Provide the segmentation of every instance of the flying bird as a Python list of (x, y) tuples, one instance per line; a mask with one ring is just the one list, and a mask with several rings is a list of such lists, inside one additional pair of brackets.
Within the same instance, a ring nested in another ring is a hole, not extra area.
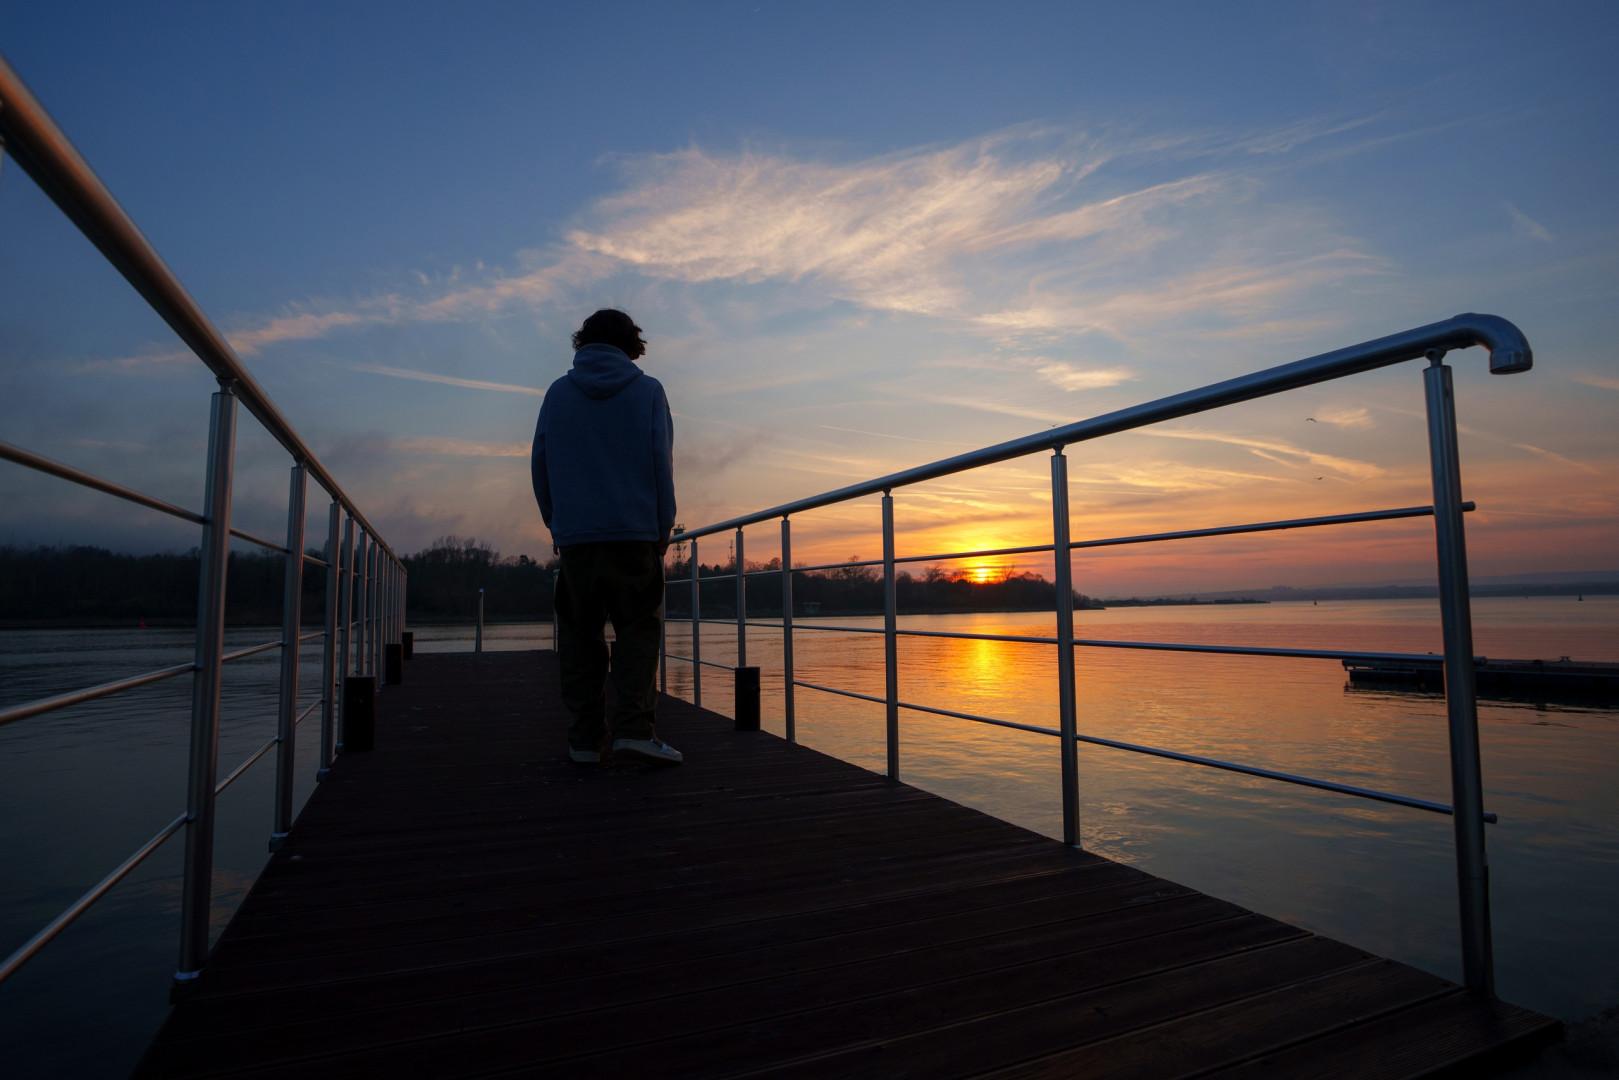
[(1313, 417), (1306, 417), (1306, 422), (1319, 422)]

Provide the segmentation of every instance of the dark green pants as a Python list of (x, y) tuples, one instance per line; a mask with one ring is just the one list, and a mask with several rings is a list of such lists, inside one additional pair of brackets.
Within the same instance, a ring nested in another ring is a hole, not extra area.
[[(563, 699), (574, 719), (569, 735), (571, 747), (596, 750), (610, 737), (646, 739), (654, 735), (655, 680), (659, 658), (664, 591), (662, 562), (653, 542), (608, 542), (568, 546), (561, 550), (562, 570), (556, 599), (560, 636), (558, 645)], [(607, 719), (605, 688), (610, 671), (615, 697), (610, 726)], [(603, 629), (610, 620), (616, 637), (610, 660)]]

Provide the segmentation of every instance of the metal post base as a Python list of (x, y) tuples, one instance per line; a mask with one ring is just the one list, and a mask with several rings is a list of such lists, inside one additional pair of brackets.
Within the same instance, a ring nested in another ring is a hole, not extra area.
[(346, 680), (344, 706), (345, 746), (347, 752), (365, 752), (373, 749), (376, 705), (376, 679), (370, 676), (352, 677)]
[(760, 668), (756, 667), (739, 667), (735, 669), (735, 730), (739, 732), (756, 732), (761, 729), (760, 688)]

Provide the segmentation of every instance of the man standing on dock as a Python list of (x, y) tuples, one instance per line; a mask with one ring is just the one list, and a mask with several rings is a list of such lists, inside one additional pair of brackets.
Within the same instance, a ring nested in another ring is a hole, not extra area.
[[(683, 761), (681, 753), (658, 738), (654, 728), (655, 685), (664, 598), (663, 556), (667, 551), (675, 516), (672, 458), (672, 418), (663, 386), (633, 363), (646, 352), (640, 329), (624, 311), (605, 309), (593, 313), (573, 336), (573, 368), (549, 387), (541, 406), (532, 452), (532, 482), (539, 509), (560, 553), (562, 568), (556, 599), (563, 699), (574, 720), (569, 732), (569, 758), (580, 765), (598, 763), (610, 736), (613, 755), (673, 765)], [(617, 637), (610, 659), (615, 701), (610, 726), (606, 713), (605, 686), (610, 669), (603, 627), (610, 619)]]

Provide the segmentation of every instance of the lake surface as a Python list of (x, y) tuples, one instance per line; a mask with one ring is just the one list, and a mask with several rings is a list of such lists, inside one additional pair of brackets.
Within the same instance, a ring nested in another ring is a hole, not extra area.
[[(1384, 955), (1459, 979), (1450, 818), (1083, 744), (1080, 750), (1082, 840), (1090, 850)], [(1499, 992), (1505, 998), (1570, 1019), (1619, 1003), (1619, 716), (1619, 711), (1485, 702), (1479, 708), (1487, 807), (1502, 816), (1488, 834)], [(1439, 697), (1349, 689), (1337, 662), (1087, 649), (1077, 651), (1080, 732), (1449, 802), (1445, 707)], [(183, 678), (0, 728), (0, 952), (10, 952), (183, 808), (191, 680)], [(0, 1051), (11, 1066), (123, 1076), (163, 1017), (178, 939), (178, 837), (0, 990)], [(1077, 612), (1082, 637), (1425, 652), (1441, 649), (1436, 602), (1396, 600)], [(1050, 737), (902, 711), (901, 768), (905, 781), (1053, 836), (1061, 833), (1057, 743)], [(1049, 727), (1056, 724), (1055, 658), (1051, 646), (902, 637), (901, 699)], [(0, 703), (8, 704), (188, 660), (189, 629), (0, 632)], [(1619, 660), (1619, 597), (1475, 600), (1476, 651), (1497, 657)], [(221, 928), (264, 863), (271, 820), (272, 754), (220, 798), (215, 925)], [(882, 707), (801, 688), (795, 694), (801, 741), (879, 772), (885, 766)], [(226, 668), (220, 775), (273, 735), (278, 659), (273, 651)], [(882, 637), (801, 630), (794, 635), (798, 678), (865, 693), (883, 693)], [(905, 626), (990, 633), (1053, 634), (1050, 614), (907, 616)], [(780, 631), (749, 628), (748, 660), (763, 667), (765, 727), (781, 732)], [(548, 648), (548, 624), (488, 626), (486, 649)], [(422, 652), (469, 650), (471, 626), (414, 627)], [(299, 804), (312, 786), (319, 710), (299, 729)], [(703, 657), (734, 663), (735, 630), (705, 623)], [(731, 712), (729, 673), (704, 668), (704, 705)], [(303, 648), (303, 702), (317, 697), (318, 642)], [(670, 662), (669, 691), (690, 697), (689, 666)], [(272, 639), (275, 630), (232, 630), (231, 648)], [(688, 653), (687, 626), (670, 624), (669, 651)], [(839, 617), (798, 623), (879, 626), (881, 619)]]

